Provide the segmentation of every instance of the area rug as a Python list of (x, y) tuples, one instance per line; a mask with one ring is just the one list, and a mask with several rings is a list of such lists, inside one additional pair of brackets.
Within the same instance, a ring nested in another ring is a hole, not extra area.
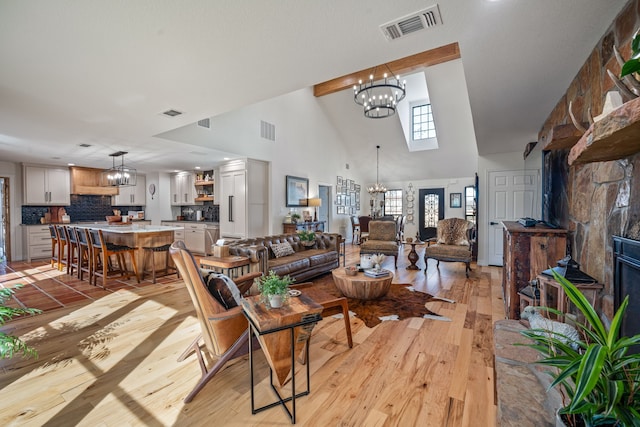
[[(362, 320), (366, 326), (372, 328), (384, 321), (391, 320), (400, 320), (412, 317), (422, 317), (436, 320), (451, 321), (451, 319), (440, 315), (426, 308), (425, 303), (432, 301), (441, 301), (454, 303), (454, 301), (417, 291), (409, 284), (392, 284), (390, 290), (384, 297), (374, 300), (363, 300), (347, 298), (350, 311), (356, 314), (354, 315)], [(340, 292), (332, 281), (313, 285), (335, 296), (343, 296)]]

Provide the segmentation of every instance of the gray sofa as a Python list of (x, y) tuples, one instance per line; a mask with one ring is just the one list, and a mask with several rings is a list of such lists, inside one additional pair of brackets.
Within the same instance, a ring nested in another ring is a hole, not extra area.
[[(289, 275), (299, 283), (328, 272), (339, 266), (339, 259), (342, 237), (335, 233), (316, 233), (315, 244), (309, 248), (301, 244), (298, 234), (287, 234), (236, 240), (228, 242), (230, 255), (248, 256), (251, 261), (251, 271), (259, 271), (266, 273), (272, 270), (280, 276)], [(277, 258), (271, 246), (289, 242), (295, 253)]]

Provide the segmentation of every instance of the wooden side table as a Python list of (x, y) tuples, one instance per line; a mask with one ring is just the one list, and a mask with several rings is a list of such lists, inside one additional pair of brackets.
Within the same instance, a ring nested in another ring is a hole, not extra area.
[[(292, 424), (296, 423), (296, 398), (308, 395), (310, 391), (309, 344), (312, 329), (316, 323), (322, 319), (321, 313), (324, 308), (306, 295), (302, 294), (297, 297), (290, 298), (288, 304), (280, 308), (274, 309), (268, 309), (262, 301), (262, 296), (258, 295), (246, 298), (242, 300), (243, 311), (249, 322), (250, 329), (256, 336), (264, 353), (270, 368), (271, 387), (277, 398), (275, 402), (256, 408), (254, 389), (254, 371), (252, 339), (249, 339), (249, 356), (251, 384), (251, 403), (252, 415), (275, 406), (282, 405), (289, 417)], [(296, 386), (295, 363), (296, 357), (303, 349), (306, 368), (306, 378), (307, 386), (305, 391), (296, 393)], [(283, 398), (274, 386), (273, 381), (274, 371), (281, 387), (287, 378), (291, 372), (291, 396)], [(285, 404), (290, 401), (292, 406), (291, 411)]]
[[(554, 308), (563, 313), (567, 313), (568, 305), (568, 300), (563, 288), (558, 282), (551, 277), (541, 274), (536, 277), (540, 286), (540, 305), (543, 307), (547, 307)], [(591, 304), (594, 305), (595, 303), (598, 291), (603, 288), (603, 284), (596, 283), (582, 284), (576, 284), (574, 285), (584, 294), (589, 293), (591, 298), (590, 299)], [(549, 296), (555, 297), (556, 305), (550, 305)], [(559, 321), (564, 321), (564, 316), (560, 316)]]
[(410, 244), (411, 246), (411, 250), (408, 255), (408, 260), (409, 260), (411, 264), (405, 268), (408, 270), (419, 270), (421, 269), (417, 266), (417, 262), (418, 262), (420, 258), (417, 253), (416, 249), (416, 245), (422, 245), (426, 243), (421, 241), (417, 241), (407, 242), (406, 241), (401, 243), (406, 244)]
[(250, 259), (247, 257), (238, 256), (218, 257), (209, 256), (211, 257), (204, 257), (200, 258), (200, 266), (206, 268), (210, 268), (216, 271), (219, 271), (224, 274), (233, 279), (238, 277), (245, 273), (245, 267), (248, 273), (249, 271)]

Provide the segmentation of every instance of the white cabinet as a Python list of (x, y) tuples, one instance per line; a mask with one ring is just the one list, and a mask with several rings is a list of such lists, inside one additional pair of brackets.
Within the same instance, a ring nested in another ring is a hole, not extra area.
[(241, 238), (263, 236), (268, 234), (267, 218), (268, 214), (268, 163), (256, 160), (248, 159), (228, 163), (220, 167), (220, 237)]
[(178, 173), (173, 175), (170, 183), (171, 199), (171, 206), (193, 205), (197, 196), (195, 185), (195, 176), (191, 173)]
[(32, 165), (23, 165), (24, 201), (24, 205), (53, 205), (66, 206), (70, 205), (70, 194), (71, 190), (70, 179), (70, 173), (68, 168), (40, 166)]
[(217, 226), (205, 223), (191, 222), (176, 222), (162, 221), (161, 225), (168, 225), (182, 228), (182, 230), (174, 231), (174, 240), (183, 240), (188, 250), (194, 253), (205, 255), (211, 253), (212, 238), (217, 235)]
[(136, 186), (131, 186), (119, 187), (119, 194), (112, 197), (112, 205), (117, 206), (146, 206), (146, 177), (143, 175), (137, 175), (136, 180)]
[(26, 250), (26, 256), (27, 262), (31, 262), (32, 259), (46, 258), (51, 257), (51, 235), (48, 225), (33, 225), (29, 226), (23, 226), (23, 246)]

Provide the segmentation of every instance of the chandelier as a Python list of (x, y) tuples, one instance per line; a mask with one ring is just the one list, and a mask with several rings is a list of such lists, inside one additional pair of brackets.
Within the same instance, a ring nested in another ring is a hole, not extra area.
[(376, 157), (377, 158), (376, 163), (376, 183), (367, 190), (369, 194), (374, 196), (378, 194), (382, 194), (386, 193), (387, 190), (385, 186), (379, 183), (379, 153), (380, 145), (376, 146), (377, 150)]
[[(112, 167), (103, 171), (102, 174), (102, 181), (103, 185), (108, 186), (122, 187), (125, 186), (136, 186), (137, 176), (136, 169), (129, 167), (124, 164), (124, 156), (128, 152), (119, 151), (108, 155), (112, 157)], [(115, 159), (116, 157), (121, 157), (121, 164), (116, 166)]]
[(397, 103), (404, 99), (406, 94), (405, 87), (406, 81), (400, 82), (400, 76), (394, 77), (387, 64), (384, 64), (390, 74), (384, 73), (383, 80), (374, 81), (377, 67), (375, 68), (368, 81), (364, 83), (360, 79), (357, 85), (353, 85), (354, 93), (354, 101), (359, 105), (363, 106), (364, 110), (364, 115), (369, 118), (383, 118), (391, 116), (395, 113)]

